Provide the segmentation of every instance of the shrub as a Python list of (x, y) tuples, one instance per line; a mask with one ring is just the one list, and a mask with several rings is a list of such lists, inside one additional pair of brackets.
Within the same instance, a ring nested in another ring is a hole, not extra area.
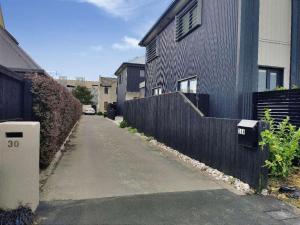
[(0, 209), (0, 224), (7, 225), (17, 225), (15, 224), (22, 225), (30, 225), (34, 223), (34, 219), (35, 217), (32, 211), (28, 208), (21, 207), (17, 209), (10, 211), (5, 211)]
[(98, 112), (97, 115), (99, 116), (103, 116), (103, 113), (102, 112)]
[(26, 77), (31, 81), (32, 88), (31, 88), (33, 99), (33, 108), (34, 120), (39, 121), (41, 125), (40, 162), (40, 167), (43, 169), (49, 166), (53, 158), (64, 142), (69, 133), (81, 116), (82, 111), (82, 107), (79, 101), (65, 88), (58, 83), (51, 77), (42, 75), (30, 75)]
[(120, 123), (119, 127), (121, 128), (125, 128), (130, 126), (129, 125), (127, 121), (125, 120), (124, 120)]
[(108, 114), (106, 113), (108, 112), (104, 112), (103, 114), (104, 118), (106, 118)]
[(296, 158), (300, 156), (299, 142), (300, 140), (300, 129), (297, 130), (296, 127), (290, 124), (288, 117), (282, 122), (278, 125), (275, 124), (273, 118), (271, 117), (270, 110), (265, 111), (265, 117), (264, 121), (268, 124), (269, 128), (261, 133), (262, 142), (261, 140), (260, 144), (262, 149), (267, 146), (270, 150), (270, 156), (265, 165), (270, 171), (270, 176), (281, 177), (286, 177), (292, 172), (293, 166), (293, 162)]

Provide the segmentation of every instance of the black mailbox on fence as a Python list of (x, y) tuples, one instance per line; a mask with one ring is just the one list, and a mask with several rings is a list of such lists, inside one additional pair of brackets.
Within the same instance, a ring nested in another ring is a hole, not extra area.
[(250, 120), (242, 120), (238, 125), (238, 141), (239, 145), (240, 145), (247, 148), (257, 148), (258, 146), (258, 137), (259, 139), (258, 132), (258, 121)]

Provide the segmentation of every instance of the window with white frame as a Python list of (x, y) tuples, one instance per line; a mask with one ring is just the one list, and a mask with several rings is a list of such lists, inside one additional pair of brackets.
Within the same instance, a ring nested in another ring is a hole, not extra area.
[(193, 0), (185, 9), (176, 16), (176, 41), (179, 41), (187, 35), (196, 28), (201, 25), (202, 21), (202, 0)]
[(197, 78), (195, 77), (193, 77), (191, 78), (178, 81), (178, 89), (180, 92), (187, 93), (197, 93)]
[(157, 88), (153, 88), (152, 93), (154, 96), (161, 95), (162, 93), (162, 87), (155, 87)]

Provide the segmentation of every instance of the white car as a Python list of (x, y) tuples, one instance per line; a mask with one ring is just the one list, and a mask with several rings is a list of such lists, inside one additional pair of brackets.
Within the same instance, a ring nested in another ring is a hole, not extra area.
[(96, 113), (94, 109), (92, 108), (88, 108), (84, 109), (84, 112), (82, 112), (86, 115), (95, 115)]

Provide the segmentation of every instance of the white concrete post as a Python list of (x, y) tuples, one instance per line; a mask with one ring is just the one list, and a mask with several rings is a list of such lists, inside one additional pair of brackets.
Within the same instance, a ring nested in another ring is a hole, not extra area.
[(6, 210), (12, 210), (17, 208), (20, 206), (27, 206), (35, 211), (39, 203), (39, 157), (40, 135), (40, 124), (37, 122), (7, 122), (3, 123), (0, 123), (0, 208)]

